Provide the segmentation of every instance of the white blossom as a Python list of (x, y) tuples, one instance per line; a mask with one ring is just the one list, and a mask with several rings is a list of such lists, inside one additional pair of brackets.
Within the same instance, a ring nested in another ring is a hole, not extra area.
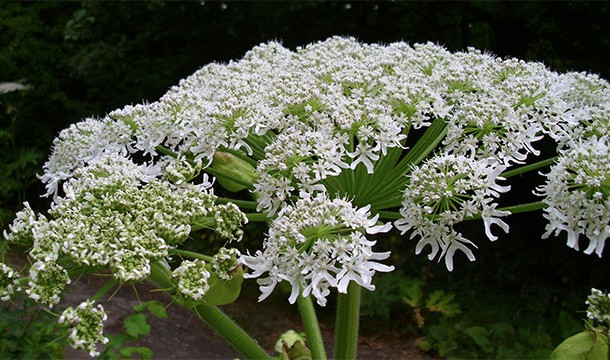
[(64, 310), (58, 319), (58, 323), (63, 325), (67, 328), (68, 336), (68, 342), (72, 348), (88, 351), (89, 356), (95, 357), (101, 354), (97, 349), (97, 344), (105, 344), (109, 342), (109, 339), (103, 335), (103, 323), (107, 318), (106, 312), (101, 304), (94, 306), (94, 302), (90, 300), (80, 303), (76, 308), (70, 307)]
[(179, 292), (183, 295), (193, 300), (200, 300), (209, 288), (208, 280), (211, 275), (209, 271), (206, 267), (206, 262), (199, 259), (197, 259), (192, 261), (188, 260), (183, 261), (180, 266), (175, 269), (172, 273), (172, 277), (177, 278), (177, 287)]
[(293, 205), (287, 205), (279, 211), (278, 216), (271, 224), (268, 235), (263, 245), (263, 251), (258, 251), (253, 255), (243, 255), (240, 261), (254, 272), (243, 275), (248, 278), (258, 278), (261, 292), (260, 300), (266, 299), (279, 282), (286, 281), (291, 285), (292, 291), (288, 301), (294, 304), (302, 290), (302, 297), (312, 294), (320, 305), (324, 306), (331, 287), (335, 287), (340, 293), (346, 293), (348, 284), (352, 281), (370, 290), (375, 289), (371, 282), (376, 271), (389, 272), (394, 268), (376, 261), (389, 258), (389, 252), (377, 253), (371, 249), (377, 242), (366, 238), (366, 234), (384, 233), (390, 230), (391, 224), (377, 224), (378, 215), (371, 216), (368, 207), (356, 208), (348, 201), (338, 198), (330, 200), (324, 193), (319, 195), (300, 199)]
[(588, 307), (586, 312), (587, 318), (593, 321), (595, 325), (600, 325), (605, 327), (607, 331), (610, 327), (610, 294), (604, 293), (600, 290), (592, 288), (591, 293), (588, 297), (585, 303)]
[(544, 210), (544, 216), (548, 221), (543, 237), (548, 237), (552, 232), (556, 235), (565, 231), (567, 235), (567, 245), (578, 251), (581, 235), (590, 241), (584, 251), (587, 254), (595, 253), (601, 257), (606, 241), (610, 234), (610, 144), (607, 136), (599, 138), (594, 135), (590, 138), (570, 142), (570, 147), (561, 153), (559, 158), (546, 176), (546, 184), (540, 186), (536, 189), (539, 195), (544, 197), (542, 201), (548, 206)]
[(476, 259), (468, 246), (477, 247), (453, 228), (454, 225), (478, 214), (483, 218), (486, 236), (493, 241), (498, 238), (491, 231), (491, 225), (496, 224), (507, 233), (510, 226), (498, 218), (511, 214), (506, 211), (497, 210), (494, 201), (502, 193), (509, 191), (510, 187), (498, 184), (497, 181), (504, 179), (499, 175), (507, 166), (496, 163), (495, 159), (477, 160), (469, 157), (447, 154), (434, 156), (412, 169), (408, 176), (409, 181), (404, 192), (404, 198), (400, 212), (403, 217), (393, 224), (404, 233), (409, 231), (412, 238), (419, 237), (415, 253), (420, 253), (426, 246), (430, 246), (429, 260), (435, 259), (440, 249), (439, 260), (444, 257), (447, 269), (451, 271), (453, 267), (453, 256), (456, 250), (462, 251), (471, 261)]

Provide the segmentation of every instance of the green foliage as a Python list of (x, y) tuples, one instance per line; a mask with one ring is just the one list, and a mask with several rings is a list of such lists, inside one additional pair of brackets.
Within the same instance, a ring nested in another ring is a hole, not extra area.
[(101, 354), (99, 359), (115, 360), (116, 359), (129, 359), (137, 357), (141, 359), (151, 359), (154, 354), (152, 350), (146, 347), (140, 346), (130, 346), (128, 343), (137, 341), (143, 337), (150, 335), (151, 328), (147, 321), (146, 312), (158, 318), (168, 318), (164, 305), (158, 301), (148, 301), (132, 306), (135, 313), (127, 316), (123, 320), (124, 333), (112, 335), (108, 336), (109, 340), (105, 350)]
[(412, 319), (418, 328), (422, 328), (428, 317), (434, 317), (435, 314), (450, 317), (457, 315), (461, 312), (459, 305), (454, 301), (455, 297), (453, 294), (449, 294), (439, 289), (430, 292), (426, 292), (424, 280), (408, 278), (400, 272), (393, 272), (384, 274), (377, 274), (374, 280), (376, 288), (375, 292), (364, 292), (361, 304), (361, 312), (364, 316), (379, 317), (386, 320), (390, 318), (391, 310), (398, 308), (404, 311), (404, 305), (407, 305), (412, 315)]
[(570, 337), (564, 341), (554, 350), (550, 356), (551, 360), (608, 360), (608, 336), (600, 332), (592, 331), (584, 331)]
[(21, 294), (15, 296), (14, 303), (0, 303), (0, 359), (36, 359), (63, 358), (63, 350), (66, 345), (65, 340), (59, 336), (59, 328), (55, 317), (47, 313), (41, 313), (33, 301)]
[(520, 358), (546, 358), (550, 353), (551, 340), (542, 325), (533, 329), (519, 328), (504, 322), (499, 322), (489, 325), (471, 325), (467, 319), (462, 319), (454, 321), (443, 317), (438, 323), (424, 328), (427, 337), (419, 344), (421, 349), (425, 351), (435, 350), (440, 356), (450, 358), (469, 358), (473, 359), (482, 358), (507, 359)]

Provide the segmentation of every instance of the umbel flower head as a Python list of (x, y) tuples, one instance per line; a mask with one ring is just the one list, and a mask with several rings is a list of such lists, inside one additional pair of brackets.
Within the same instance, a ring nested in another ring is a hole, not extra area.
[(552, 233), (567, 232), (567, 246), (579, 250), (580, 237), (584, 235), (589, 242), (584, 251), (588, 255), (594, 252), (601, 258), (605, 243), (610, 234), (610, 144), (607, 136), (599, 138), (594, 135), (587, 139), (581, 139), (571, 142), (569, 147), (561, 152), (559, 159), (546, 176), (548, 182), (537, 189), (546, 205), (544, 217), (549, 220), (544, 237), (548, 237)]
[(97, 348), (97, 344), (104, 344), (108, 343), (109, 339), (103, 335), (103, 322), (108, 318), (101, 303), (94, 307), (94, 301), (84, 301), (75, 308), (70, 307), (63, 311), (57, 322), (67, 327), (68, 336), (68, 340), (71, 347), (75, 349), (87, 350), (90, 356), (94, 357), (100, 354)]
[(258, 250), (254, 256), (248, 255), (242, 256), (241, 261), (254, 271), (244, 277), (259, 277), (258, 281), (262, 293), (260, 300), (268, 297), (279, 282), (286, 281), (293, 287), (289, 300), (293, 304), (302, 290), (303, 297), (312, 294), (323, 307), (332, 286), (340, 292), (346, 294), (348, 285), (352, 281), (369, 290), (374, 290), (371, 280), (376, 271), (387, 272), (394, 268), (377, 262), (389, 257), (389, 252), (378, 253), (371, 250), (376, 242), (366, 238), (367, 234), (383, 233), (390, 230), (391, 224), (377, 224), (378, 215), (371, 216), (368, 207), (357, 209), (348, 201), (340, 198), (330, 199), (325, 194), (320, 194), (315, 197), (307, 197), (300, 199), (293, 205), (284, 206), (272, 223), (262, 251)]
[[(99, 119), (86, 119), (59, 133), (41, 178), (54, 201), (48, 216), (36, 214), (26, 206), (4, 236), (12, 243), (32, 244), (31, 257), (61, 275), (58, 259), (68, 255), (77, 265), (108, 267), (122, 282), (148, 277), (151, 262), (167, 259), (170, 249), (180, 246), (194, 229), (214, 229), (218, 236), (229, 241), (241, 239), (247, 218), (238, 206), (212, 195), (213, 183), (233, 192), (252, 195), (252, 201), (234, 203), (261, 213), (253, 217), (269, 219), (270, 229), (261, 249), (240, 258), (260, 284), (263, 299), (282, 281), (292, 284), (291, 303), (300, 294), (311, 294), (323, 305), (332, 287), (344, 293), (350, 281), (371, 289), (373, 273), (392, 269), (378, 262), (390, 254), (374, 251), (370, 235), (388, 232), (392, 226), (416, 241), (416, 253), (429, 248), (428, 258), (443, 260), (450, 271), (454, 268), (454, 254), (459, 250), (473, 261), (476, 240), (455, 230), (460, 222), (482, 218), (487, 238), (497, 240), (496, 226), (508, 233), (509, 225), (502, 219), (510, 213), (497, 205), (510, 188), (502, 183), (505, 172), (518, 170), (541, 153), (536, 145), (544, 136), (556, 142), (559, 159), (553, 167), (546, 183), (538, 188), (549, 224), (546, 234), (567, 232), (569, 245), (577, 248), (580, 236), (590, 240), (585, 252), (601, 255), (608, 235), (608, 134), (610, 114), (610, 87), (606, 81), (590, 74), (558, 74), (537, 63), (498, 58), (474, 49), (452, 53), (435, 44), (362, 44), (351, 38), (335, 37), (290, 51), (275, 41), (255, 47), (239, 61), (204, 66), (154, 102), (127, 106)], [(206, 285), (193, 279), (186, 288), (196, 296)], [(184, 265), (175, 278), (185, 277), (202, 264)], [(48, 291), (48, 302), (53, 304), (62, 276), (56, 276), (56, 290)], [(380, 225), (379, 218), (395, 221)]]
[(484, 222), (486, 235), (492, 241), (498, 239), (491, 231), (491, 225), (496, 224), (507, 233), (510, 226), (498, 218), (511, 213), (497, 210), (493, 199), (508, 191), (511, 187), (499, 185), (496, 181), (502, 179), (499, 175), (505, 168), (492, 158), (480, 160), (474, 158), (449, 154), (436, 156), (413, 168), (408, 176), (410, 182), (404, 193), (404, 198), (400, 212), (403, 218), (395, 222), (395, 226), (403, 232), (411, 231), (411, 237), (420, 237), (415, 253), (420, 253), (426, 245), (431, 247), (430, 260), (435, 258), (439, 250), (441, 250), (440, 258), (445, 257), (446, 268), (453, 270), (453, 255), (456, 250), (463, 251), (471, 261), (475, 258), (468, 246), (476, 246), (453, 228), (454, 225), (477, 214), (481, 214)]
[(593, 321), (595, 325), (604, 326), (606, 330), (610, 329), (610, 294), (604, 293), (600, 290), (593, 288), (592, 287), (591, 292), (586, 301), (586, 305), (588, 305), (587, 312), (587, 318)]

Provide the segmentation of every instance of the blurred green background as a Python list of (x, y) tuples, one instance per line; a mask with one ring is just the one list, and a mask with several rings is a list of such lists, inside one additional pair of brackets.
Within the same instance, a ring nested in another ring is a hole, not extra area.
[[(446, 2), (357, 1), (351, 2), (300, 1), (237, 2), (231, 1), (167, 2), (163, 1), (119, 2), (5, 2), (0, 2), (0, 83), (15, 82), (28, 86), (26, 90), (0, 93), (0, 227), (5, 229), (26, 199), (36, 208), (48, 201), (39, 197), (43, 190), (36, 176), (50, 150), (52, 140), (61, 129), (87, 116), (99, 116), (124, 105), (156, 100), (173, 85), (207, 63), (237, 60), (249, 49), (262, 42), (278, 40), (290, 49), (335, 35), (350, 35), (364, 42), (436, 42), (455, 52), (471, 46), (502, 56), (542, 62), (555, 71), (581, 71), (597, 73), (606, 79), (610, 78), (608, 59), (610, 48), (609, 2), (504, 2), (482, 1)], [(458, 262), (454, 273), (447, 273), (442, 264), (429, 263), (425, 256), (413, 256), (414, 243), (396, 238), (381, 245), (393, 251), (394, 261), (402, 270), (380, 282), (378, 298), (366, 297), (364, 313), (379, 317), (402, 316), (407, 323), (403, 327), (438, 340), (431, 350), (443, 355), (442, 343), (448, 348), (444, 355), (475, 357), (519, 357), (541, 355), (577, 327), (584, 315), (584, 300), (591, 286), (610, 289), (608, 253), (604, 260), (578, 253), (566, 247), (564, 238), (539, 239), (545, 227), (538, 213), (510, 217), (511, 233), (492, 243), (482, 238), (475, 263)], [(423, 298), (435, 288), (456, 296), (448, 302), (460, 305), (461, 315), (429, 314), (431, 326), (423, 328), (408, 323), (421, 309), (405, 301), (417, 283)], [(523, 349), (504, 344), (509, 338), (514, 343), (524, 338)], [(397, 291), (395, 282), (408, 284)], [(510, 323), (511, 328), (501, 327), (502, 323)], [(492, 351), (484, 341), (494, 344)], [(485, 330), (470, 330), (475, 325)]]

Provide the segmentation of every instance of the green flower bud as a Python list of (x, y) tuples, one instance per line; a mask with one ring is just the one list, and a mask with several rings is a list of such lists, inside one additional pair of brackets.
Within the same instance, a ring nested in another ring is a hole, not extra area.
[(216, 151), (213, 157), (213, 161), (210, 167), (214, 172), (213, 175), (215, 175), (219, 183), (227, 190), (233, 192), (237, 192), (243, 190), (252, 186), (254, 180), (257, 176), (256, 169), (243, 159), (226, 152)]

